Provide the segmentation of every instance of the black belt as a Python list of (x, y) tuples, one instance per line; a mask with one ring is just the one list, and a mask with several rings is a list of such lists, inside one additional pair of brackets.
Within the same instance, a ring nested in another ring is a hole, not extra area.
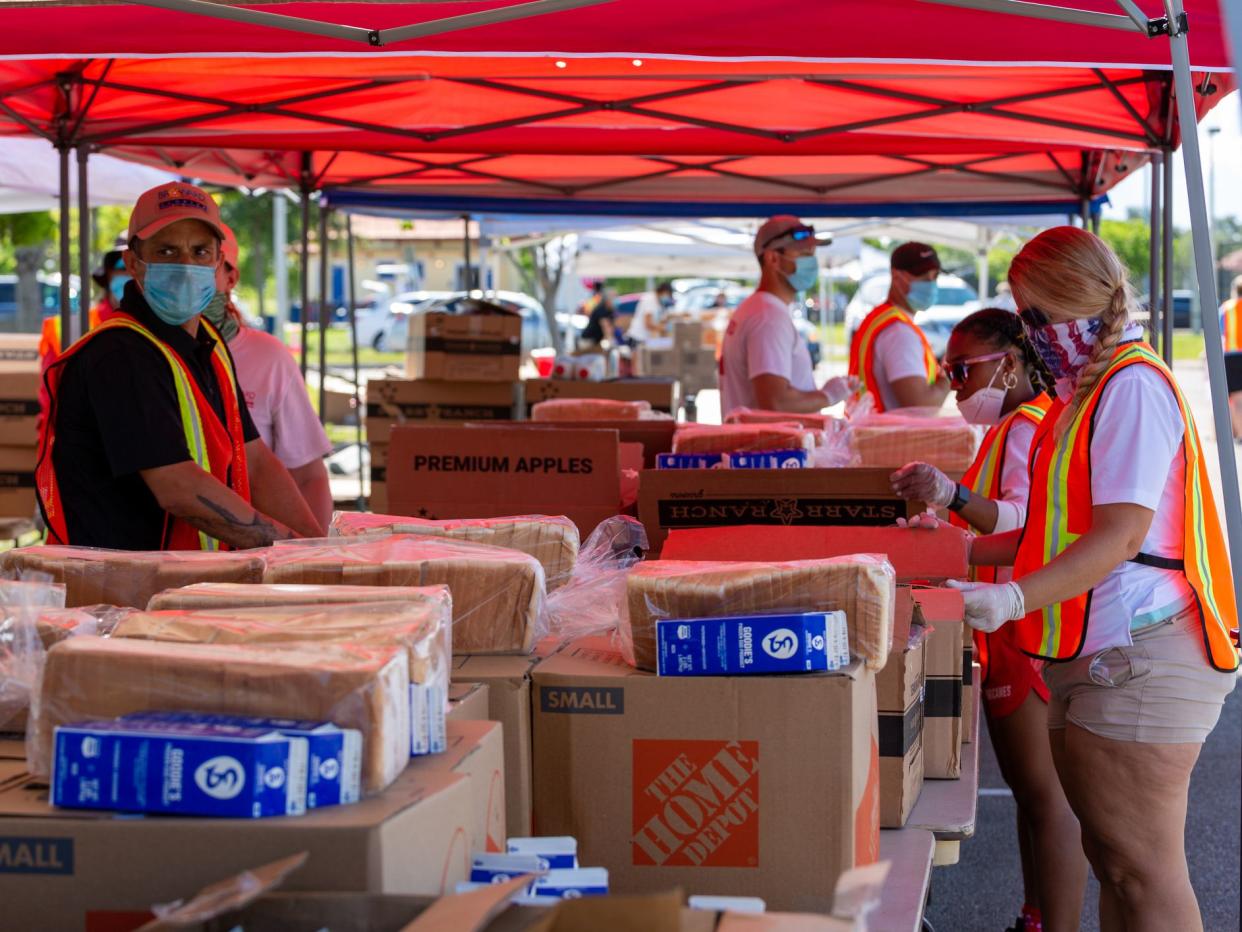
[(1134, 563), (1158, 569), (1184, 572), (1185, 568), (1184, 560), (1180, 559), (1163, 557), (1141, 552), (1127, 562)]

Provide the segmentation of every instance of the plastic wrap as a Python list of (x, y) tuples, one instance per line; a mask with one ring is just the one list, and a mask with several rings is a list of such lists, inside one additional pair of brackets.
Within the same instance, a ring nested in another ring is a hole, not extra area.
[(788, 449), (802, 449), (813, 451), (820, 441), (820, 432), (806, 429), (795, 423), (778, 423), (774, 424), (742, 424), (704, 425), (696, 424), (679, 427), (673, 438), (673, 453), (723, 453)]
[(69, 639), (49, 649), (39, 689), (35, 695), (27, 746), (30, 772), (48, 777), (56, 725), (103, 720), (143, 711), (197, 712), (266, 717), (318, 719), (361, 731), (364, 739), (363, 786), (368, 793), (383, 789), (401, 773), (410, 757), (409, 653), (401, 648), (333, 643), (268, 646), (176, 643), (113, 637)]
[(548, 597), (547, 606), (549, 634), (563, 641), (619, 629), (626, 599), (626, 579), (632, 567), (641, 561), (649, 546), (644, 526), (633, 518), (617, 516), (602, 521), (588, 538), (582, 549), (573, 575), (566, 585)]
[(25, 730), (32, 692), (37, 682), (48, 646), (75, 633), (95, 633), (91, 616), (63, 610), (65, 590), (62, 585), (49, 582), (13, 581), (0, 581), (0, 731), (20, 732)]
[(453, 601), (453, 646), (456, 653), (528, 653), (546, 632), (544, 571), (537, 559), (515, 550), (436, 537), (399, 534), (379, 539), (352, 540), (341, 538), (301, 541), (267, 549), (265, 582), (322, 585), (419, 586), (448, 585)]
[(580, 546), (580, 535), (576, 524), (567, 517), (535, 515), (471, 519), (431, 520), (389, 515), (352, 512), (335, 512), (331, 521), (329, 533), (331, 537), (348, 537), (405, 534), (437, 536), (517, 550), (533, 557), (543, 566), (547, 588), (550, 592), (567, 582), (574, 569)]
[(137, 552), (54, 545), (18, 549), (6, 552), (0, 560), (0, 570), (6, 577), (21, 579), (31, 572), (45, 573), (66, 586), (66, 606), (73, 607), (100, 604), (142, 608), (160, 591), (201, 582), (262, 583), (263, 568), (262, 551), (208, 552), (187, 551), (167, 552), (149, 551)]
[(863, 416), (851, 421), (849, 434), (851, 445), (862, 466), (898, 468), (914, 461), (926, 462), (948, 473), (960, 475), (969, 469), (974, 460), (981, 437), (978, 430), (958, 416), (941, 416), (936, 409), (916, 408)]
[(186, 610), (204, 610), (348, 604), (380, 602), (399, 602), (434, 605), (447, 604), (447, 590), (442, 586), (419, 587), (328, 585), (202, 583), (162, 592), (153, 597), (146, 608), (150, 611)]
[[(412, 717), (412, 753), (419, 754), (443, 750), (444, 717), (446, 713), (452, 648), (452, 608), (449, 590), (444, 586), (392, 589), (394, 601), (334, 604), (269, 602), (257, 607), (228, 607), (217, 605), (208, 609), (131, 612), (119, 621), (112, 636), (187, 643), (263, 645), (321, 643), (358, 644), (383, 648), (395, 645), (408, 651)], [(301, 590), (330, 590), (334, 587), (292, 587)], [(415, 597), (399, 601), (398, 592), (414, 593)], [(371, 591), (386, 591), (378, 587), (369, 587)], [(362, 587), (339, 587), (353, 591)], [(267, 591), (277, 587), (255, 587)]]
[(819, 430), (829, 433), (837, 429), (844, 424), (843, 419), (823, 414), (794, 413), (754, 409), (743, 407), (732, 410), (724, 419), (725, 424), (795, 424), (807, 429)]
[(861, 554), (827, 559), (784, 562), (739, 562), (655, 561), (634, 566), (627, 579), (627, 624), (622, 628), (625, 655), (637, 668), (657, 670), (656, 622), (661, 620), (840, 610), (846, 612), (851, 653), (875, 671), (884, 667), (890, 647), (896, 596), (896, 571), (882, 555)]
[(531, 420), (544, 422), (559, 421), (623, 420), (634, 420), (647, 419), (654, 413), (648, 400), (626, 401), (597, 398), (566, 399), (549, 400), (537, 403), (531, 408)]

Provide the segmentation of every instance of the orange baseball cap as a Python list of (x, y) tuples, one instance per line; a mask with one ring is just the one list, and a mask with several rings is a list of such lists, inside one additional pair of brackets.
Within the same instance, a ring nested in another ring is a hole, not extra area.
[(239, 269), (239, 247), (235, 235), (229, 226), (221, 221), (221, 227), (224, 234), (221, 246), (222, 255), (225, 263), (235, 270)]
[(149, 190), (140, 196), (131, 213), (128, 230), (128, 238), (146, 239), (167, 226), (180, 220), (191, 219), (202, 221), (212, 228), (221, 239), (225, 239), (226, 228), (221, 219), (218, 205), (208, 193), (193, 185), (177, 182), (163, 184)]

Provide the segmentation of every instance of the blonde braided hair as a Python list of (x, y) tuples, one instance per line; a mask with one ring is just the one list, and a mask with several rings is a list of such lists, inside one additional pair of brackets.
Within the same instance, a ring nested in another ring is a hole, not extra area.
[(1026, 244), (1012, 262), (1008, 275), (1013, 295), (1020, 308), (1037, 308), (1053, 322), (1097, 319), (1100, 323), (1090, 360), (1079, 375), (1073, 396), (1056, 424), (1056, 437), (1062, 437), (1084, 401), (1103, 375), (1124, 332), (1136, 302), (1125, 266), (1108, 245), (1088, 231), (1073, 226), (1061, 226), (1044, 231)]

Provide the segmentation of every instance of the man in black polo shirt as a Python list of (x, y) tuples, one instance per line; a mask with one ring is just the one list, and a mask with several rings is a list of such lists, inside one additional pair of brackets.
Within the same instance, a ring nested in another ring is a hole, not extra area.
[(215, 292), (215, 271), (221, 259), (222, 226), (217, 205), (208, 194), (190, 185), (171, 183), (144, 193), (131, 214), (125, 264), (133, 280), (125, 286), (120, 316), (69, 350), (48, 376), (53, 395), (52, 420), (41, 447), (39, 498), (53, 539), (76, 545), (133, 550), (183, 549), (213, 545), (207, 537), (237, 548), (265, 546), (279, 539), (323, 534), (288, 472), (259, 437), (237, 385), (231, 359), (200, 321), (200, 312)]

